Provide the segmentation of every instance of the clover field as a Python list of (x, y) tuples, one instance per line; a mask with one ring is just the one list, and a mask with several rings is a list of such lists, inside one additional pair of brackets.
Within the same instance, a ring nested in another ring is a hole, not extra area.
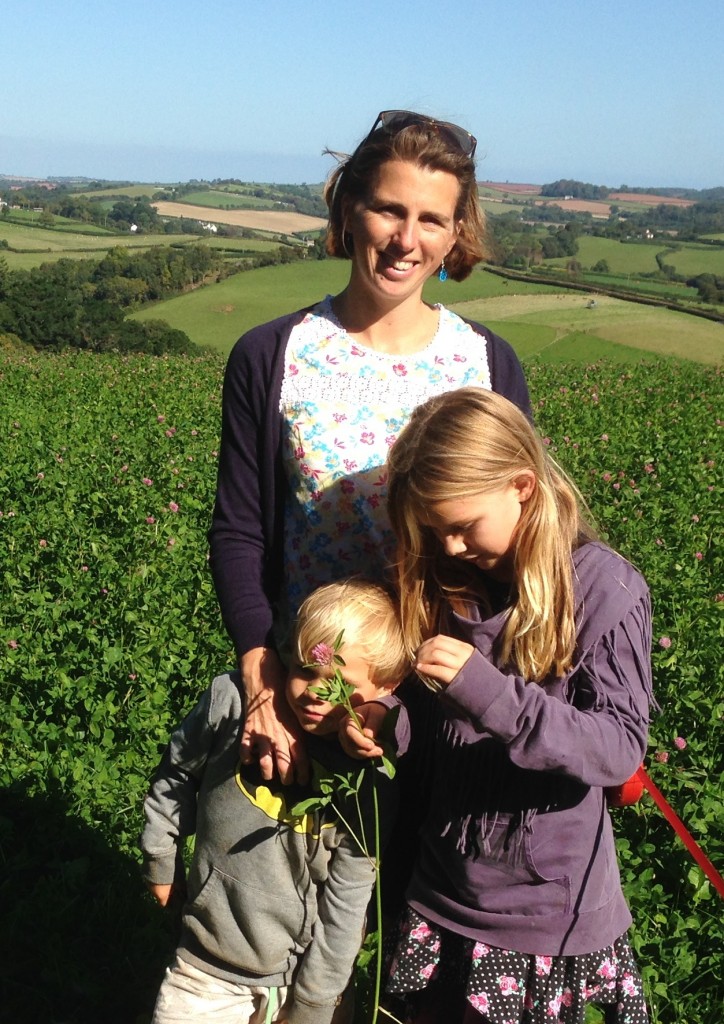
[[(170, 730), (216, 673), (232, 665), (232, 651), (221, 624), (208, 569), (206, 538), (215, 485), (223, 359), (215, 354), (197, 359), (105, 356), (81, 354), (0, 359), (0, 580), (0, 905), (4, 909), (0, 944), (5, 1019), (46, 1024), (147, 1023), (162, 971), (173, 947), (175, 922), (143, 893), (136, 851), (144, 789)], [(724, 680), (722, 674), (724, 583), (721, 525), (724, 408), (721, 370), (678, 360), (632, 363), (526, 365), (538, 424), (555, 456), (580, 484), (602, 533), (646, 574), (653, 594), (655, 687), (660, 709), (653, 722), (647, 769), (719, 870), (724, 872)], [(614, 811), (624, 883), (634, 918), (632, 934), (657, 1024), (720, 1024), (724, 990), (724, 905), (648, 797), (636, 806)]]

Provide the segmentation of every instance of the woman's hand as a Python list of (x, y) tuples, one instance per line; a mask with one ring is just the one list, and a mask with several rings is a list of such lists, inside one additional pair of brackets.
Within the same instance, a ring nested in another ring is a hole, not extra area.
[(262, 777), (269, 781), (276, 770), (282, 783), (287, 785), (295, 780), (303, 784), (308, 780), (308, 761), (301, 730), (286, 700), (285, 691), (287, 673), (275, 651), (269, 648), (255, 648), (242, 655), (240, 668), (246, 701), (246, 716), (241, 742), (241, 761), (247, 764), (258, 758)]
[(341, 721), (338, 732), (339, 743), (348, 756), (359, 759), (369, 759), (383, 755), (384, 751), (376, 742), (376, 737), (389, 710), (386, 706), (373, 702), (355, 707), (355, 712), (362, 726), (362, 731), (351, 716), (347, 716)]
[(448, 636), (440, 634), (425, 641), (418, 649), (414, 667), (417, 672), (434, 680), (444, 686), (450, 684), (469, 659), (475, 649), (472, 645)]

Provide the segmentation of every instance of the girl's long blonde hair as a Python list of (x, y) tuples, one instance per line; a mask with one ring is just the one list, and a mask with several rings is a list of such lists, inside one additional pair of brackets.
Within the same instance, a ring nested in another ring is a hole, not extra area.
[(389, 478), (388, 511), (398, 542), (397, 570), (403, 632), (411, 657), (424, 639), (436, 633), (444, 599), (459, 611), (474, 601), (491, 611), (483, 573), (468, 563), (448, 556), (426, 522), (429, 508), (442, 501), (458, 500), (506, 488), (524, 471), (532, 471), (535, 478), (534, 492), (523, 504), (514, 536), (513, 580), (515, 595), (499, 641), (499, 657), (529, 681), (541, 681), (552, 673), (560, 677), (571, 665), (576, 633), (571, 552), (585, 539), (594, 539), (596, 534), (583, 515), (584, 502), (577, 489), (549, 455), (535, 429), (519, 409), (500, 395), (478, 388), (464, 388), (433, 398), (416, 409), (392, 448), (388, 461)]

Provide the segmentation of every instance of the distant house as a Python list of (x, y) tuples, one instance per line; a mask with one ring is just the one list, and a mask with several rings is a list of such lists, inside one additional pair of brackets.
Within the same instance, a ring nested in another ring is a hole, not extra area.
[(130, 232), (135, 234), (138, 230), (138, 226), (135, 224), (131, 224), (130, 227)]
[(208, 231), (212, 233), (218, 233), (218, 227), (216, 224), (209, 222), (207, 223), (199, 221), (200, 226), (203, 230)]

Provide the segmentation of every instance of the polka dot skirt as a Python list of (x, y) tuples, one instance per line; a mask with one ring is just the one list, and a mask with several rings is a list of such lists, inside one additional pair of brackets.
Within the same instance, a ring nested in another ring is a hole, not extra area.
[(447, 1005), (454, 1005), (464, 992), (468, 1007), (480, 1014), (480, 1020), (494, 1024), (584, 1024), (586, 1004), (604, 1006), (606, 1024), (647, 1024), (648, 1018), (639, 972), (625, 934), (606, 948), (589, 954), (572, 956), (540, 956), (517, 953), (458, 935), (428, 923), (409, 907), (398, 930), (397, 944), (390, 961), (387, 993), (396, 994), (421, 993), (409, 1001), (410, 1006), (425, 1004), (427, 988), (439, 1000), (445, 992)]

